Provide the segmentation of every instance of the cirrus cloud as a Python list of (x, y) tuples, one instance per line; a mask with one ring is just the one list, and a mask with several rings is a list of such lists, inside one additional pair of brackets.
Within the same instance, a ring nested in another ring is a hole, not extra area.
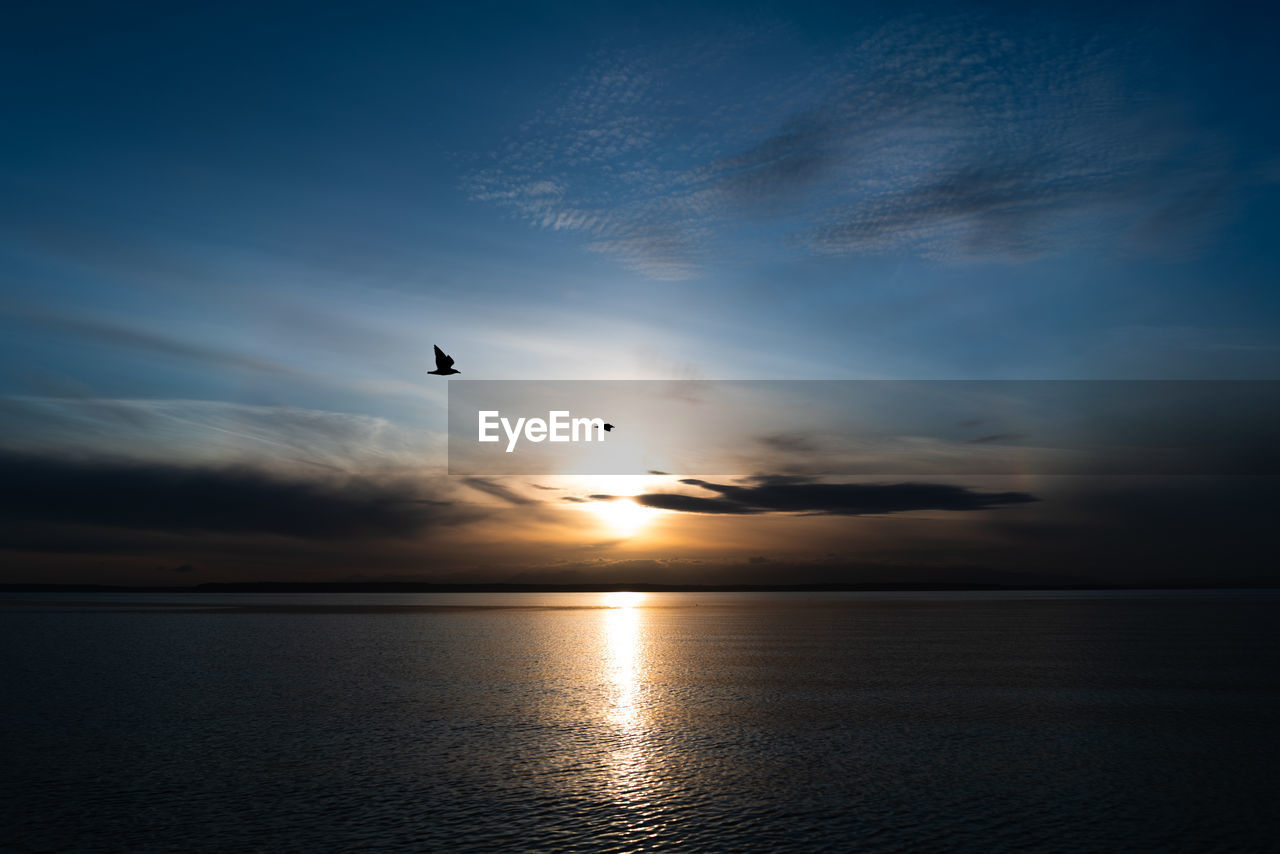
[(710, 53), (701, 42), (599, 54), (464, 182), (472, 199), (498, 205), (534, 227), (577, 234), (587, 250), (610, 255), (627, 267), (657, 280), (696, 277), (712, 260), (773, 254), (860, 255), (902, 251), (944, 262), (978, 258), (1011, 261), (1106, 244), (1160, 251), (1192, 248), (1210, 238), (1230, 215), (1243, 175), (1230, 135), (1195, 123), (1185, 93), (1154, 97), (1143, 76), (1148, 58), (1121, 33), (1054, 34), (1008, 29), (974, 16), (900, 21), (852, 37), (843, 47), (782, 71), (762, 73), (761, 55), (788, 53), (786, 36), (770, 30), (722, 39)]

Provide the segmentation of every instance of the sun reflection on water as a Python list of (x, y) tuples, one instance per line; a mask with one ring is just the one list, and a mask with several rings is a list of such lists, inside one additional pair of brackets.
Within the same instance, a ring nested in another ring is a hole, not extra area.
[(605, 613), (606, 663), (607, 673), (614, 689), (609, 715), (611, 721), (626, 729), (640, 724), (637, 700), (637, 689), (642, 670), (640, 627), (641, 616), (637, 606), (643, 601), (643, 594), (631, 592), (605, 593), (605, 603), (608, 609)]
[(644, 660), (640, 604), (644, 601), (644, 594), (631, 592), (605, 593), (604, 630), (605, 645), (604, 669), (612, 691), (606, 718), (615, 729), (616, 743), (610, 755), (611, 775), (622, 799), (633, 802), (643, 796), (643, 781), (647, 778), (645, 742), (646, 724), (642, 699)]

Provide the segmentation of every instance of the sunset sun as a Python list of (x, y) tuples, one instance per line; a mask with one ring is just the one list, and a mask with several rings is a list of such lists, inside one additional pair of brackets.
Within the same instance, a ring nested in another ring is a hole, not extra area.
[(621, 497), (614, 500), (594, 502), (591, 509), (601, 522), (619, 536), (630, 537), (641, 533), (651, 522), (658, 511), (640, 505), (630, 498)]
[(649, 479), (642, 476), (612, 476), (608, 477), (591, 478), (590, 488), (592, 494), (602, 497), (583, 506), (594, 516), (598, 523), (616, 537), (629, 538), (641, 534), (662, 514), (661, 510), (644, 506), (636, 502), (634, 497), (645, 491)]

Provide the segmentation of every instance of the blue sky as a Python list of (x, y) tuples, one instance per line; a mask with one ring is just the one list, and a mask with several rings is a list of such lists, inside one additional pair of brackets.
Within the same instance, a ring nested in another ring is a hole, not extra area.
[(1274, 240), (1280, 199), (1280, 111), (1275, 110), (1274, 16), (1204, 4), (1038, 6), (810, 4), (372, 4), (62, 5), (17, 11), (5, 24), (0, 155), (0, 414), (10, 450), (68, 455), (113, 455), (175, 464), (290, 461), (359, 473), (442, 467), (443, 382), (427, 376), (432, 342), (455, 354), (466, 378), (658, 379), (1061, 378), (1276, 378), (1280, 373), (1280, 253)]

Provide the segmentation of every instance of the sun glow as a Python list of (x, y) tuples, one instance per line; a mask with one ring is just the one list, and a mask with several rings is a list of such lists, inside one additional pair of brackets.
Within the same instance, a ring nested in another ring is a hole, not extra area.
[(632, 497), (645, 491), (646, 478), (631, 476), (594, 478), (591, 486), (592, 492), (600, 497), (583, 506), (587, 508), (605, 528), (617, 537), (628, 538), (638, 535), (662, 514), (661, 510), (643, 506), (635, 502)]
[[(645, 597), (644, 593), (630, 591), (616, 591), (604, 594), (603, 601), (605, 606), (612, 609), (623, 608), (633, 608), (638, 606), (644, 601)], [(619, 643), (614, 646), (620, 646)]]
[(623, 537), (631, 537), (641, 532), (651, 521), (654, 511), (637, 504), (629, 498), (619, 498), (612, 500), (595, 502), (591, 509), (599, 519), (614, 533)]

